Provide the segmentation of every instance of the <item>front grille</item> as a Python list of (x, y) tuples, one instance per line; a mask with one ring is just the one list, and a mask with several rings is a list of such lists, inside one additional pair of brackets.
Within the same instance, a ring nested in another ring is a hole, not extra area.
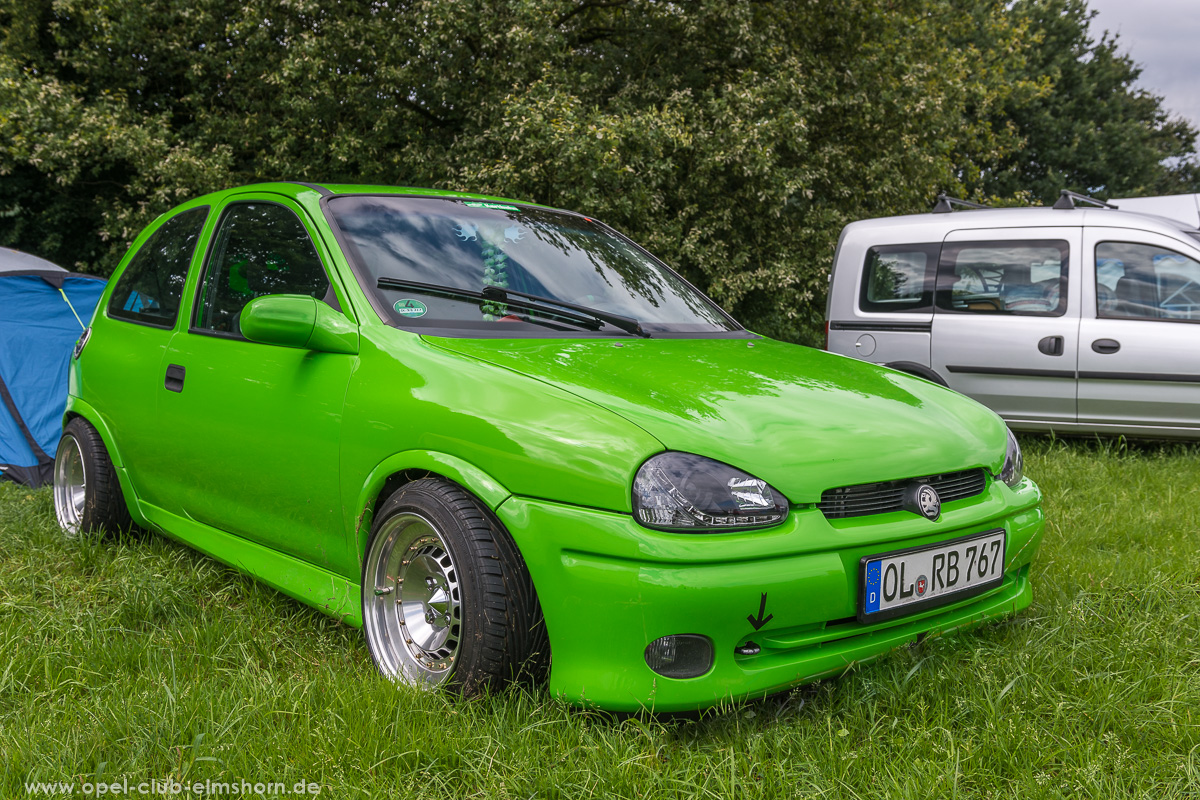
[(981, 494), (985, 487), (985, 474), (982, 468), (975, 469), (918, 478), (856, 485), (831, 489), (824, 492), (817, 506), (828, 519), (837, 519), (898, 511), (902, 509), (905, 492), (912, 483), (926, 483), (937, 491), (943, 504)]

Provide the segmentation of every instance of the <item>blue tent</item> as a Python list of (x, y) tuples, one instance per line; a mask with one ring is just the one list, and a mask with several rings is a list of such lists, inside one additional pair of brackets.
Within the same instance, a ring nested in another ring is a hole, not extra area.
[(103, 279), (71, 272), (27, 253), (0, 247), (0, 477), (37, 487), (52, 480), (53, 457), (61, 434), (61, 420), (66, 400), (68, 367), (73, 347), (88, 322), (106, 285)]

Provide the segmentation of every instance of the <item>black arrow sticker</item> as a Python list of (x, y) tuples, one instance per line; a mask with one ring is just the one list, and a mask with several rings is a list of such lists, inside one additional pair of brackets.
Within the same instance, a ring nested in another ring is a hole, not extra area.
[(767, 598), (767, 593), (762, 593), (760, 601), (760, 606), (757, 618), (748, 615), (747, 620), (754, 628), (757, 631), (773, 618), (773, 614), (763, 617), (765, 610)]

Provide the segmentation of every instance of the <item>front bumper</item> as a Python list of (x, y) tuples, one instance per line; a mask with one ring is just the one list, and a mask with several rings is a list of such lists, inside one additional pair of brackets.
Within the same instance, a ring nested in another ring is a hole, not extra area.
[[(1014, 490), (992, 481), (982, 495), (946, 505), (937, 523), (904, 511), (829, 522), (816, 508), (796, 508), (782, 525), (761, 531), (708, 534), (666, 533), (640, 527), (631, 516), (519, 497), (510, 498), (496, 510), (528, 563), (544, 612), (552, 650), (551, 692), (571, 702), (617, 710), (686, 710), (708, 706), (724, 700), (766, 695), (845, 670), (928, 633), (942, 633), (1026, 608), (1032, 600), (1028, 566), (1039, 545), (1044, 525), (1038, 488), (1027, 479)], [(1008, 533), (1003, 583), (983, 595), (866, 626), (855, 621), (861, 557), (945, 540), (1001, 527)], [(671, 634), (702, 634), (715, 642), (715, 664), (706, 674), (691, 679), (670, 679), (649, 669), (643, 655), (648, 643)], [(734, 649), (750, 640), (762, 648), (755, 656), (736, 655)], [(755, 630), (763, 594), (768, 622)]]

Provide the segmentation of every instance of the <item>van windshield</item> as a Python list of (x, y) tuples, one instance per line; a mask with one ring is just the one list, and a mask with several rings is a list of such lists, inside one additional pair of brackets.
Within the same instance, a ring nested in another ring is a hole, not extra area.
[(340, 232), (342, 244), (366, 292), (374, 296), (395, 325), (410, 328), (448, 328), (492, 334), (572, 332), (627, 336), (632, 327), (616, 317), (634, 321), (645, 334), (731, 332), (743, 329), (710, 300), (625, 238), (585, 216), (521, 205), (447, 198), (349, 195), (330, 199), (327, 206)]

